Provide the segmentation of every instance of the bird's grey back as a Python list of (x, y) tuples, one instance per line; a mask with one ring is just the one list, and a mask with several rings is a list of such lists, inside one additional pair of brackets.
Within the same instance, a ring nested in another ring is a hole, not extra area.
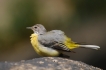
[(55, 42), (60, 42), (60, 43), (64, 41), (65, 39), (64, 32), (60, 30), (51, 30), (53, 31), (49, 31), (42, 35), (39, 35), (38, 38), (39, 42), (45, 44), (47, 44)]

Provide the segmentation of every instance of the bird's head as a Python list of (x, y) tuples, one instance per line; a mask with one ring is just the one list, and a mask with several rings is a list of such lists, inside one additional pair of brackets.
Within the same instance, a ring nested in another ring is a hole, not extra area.
[(31, 27), (27, 27), (27, 29), (29, 29), (33, 30), (34, 33), (39, 34), (44, 34), (46, 31), (45, 27), (41, 24), (35, 24), (35, 25)]

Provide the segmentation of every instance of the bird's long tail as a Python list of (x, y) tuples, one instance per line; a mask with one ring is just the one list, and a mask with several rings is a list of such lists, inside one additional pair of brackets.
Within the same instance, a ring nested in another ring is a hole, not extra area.
[(84, 48), (88, 48), (98, 50), (100, 47), (96, 45), (79, 45), (79, 47)]

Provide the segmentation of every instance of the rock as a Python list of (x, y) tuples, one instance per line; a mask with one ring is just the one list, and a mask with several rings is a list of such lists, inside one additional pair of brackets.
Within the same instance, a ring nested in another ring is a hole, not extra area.
[(23, 60), (19, 62), (1, 62), (0, 65), (0, 70), (102, 70), (102, 69), (95, 67), (94, 67), (90, 65), (88, 65), (82, 62), (78, 61), (76, 61), (64, 58), (54, 57), (45, 57), (41, 58), (37, 58), (30, 60), (25, 60), (27, 61)]

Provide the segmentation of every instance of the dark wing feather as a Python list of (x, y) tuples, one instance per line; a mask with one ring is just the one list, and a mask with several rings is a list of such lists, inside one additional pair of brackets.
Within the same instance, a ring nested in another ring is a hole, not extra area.
[(41, 44), (45, 46), (46, 47), (52, 48), (57, 50), (70, 52), (72, 51), (70, 49), (66, 47), (67, 46), (63, 44), (65, 43), (63, 43), (65, 39), (65, 36), (63, 31), (59, 30), (54, 30), (50, 31), (42, 35), (39, 35), (38, 39), (40, 43)]

